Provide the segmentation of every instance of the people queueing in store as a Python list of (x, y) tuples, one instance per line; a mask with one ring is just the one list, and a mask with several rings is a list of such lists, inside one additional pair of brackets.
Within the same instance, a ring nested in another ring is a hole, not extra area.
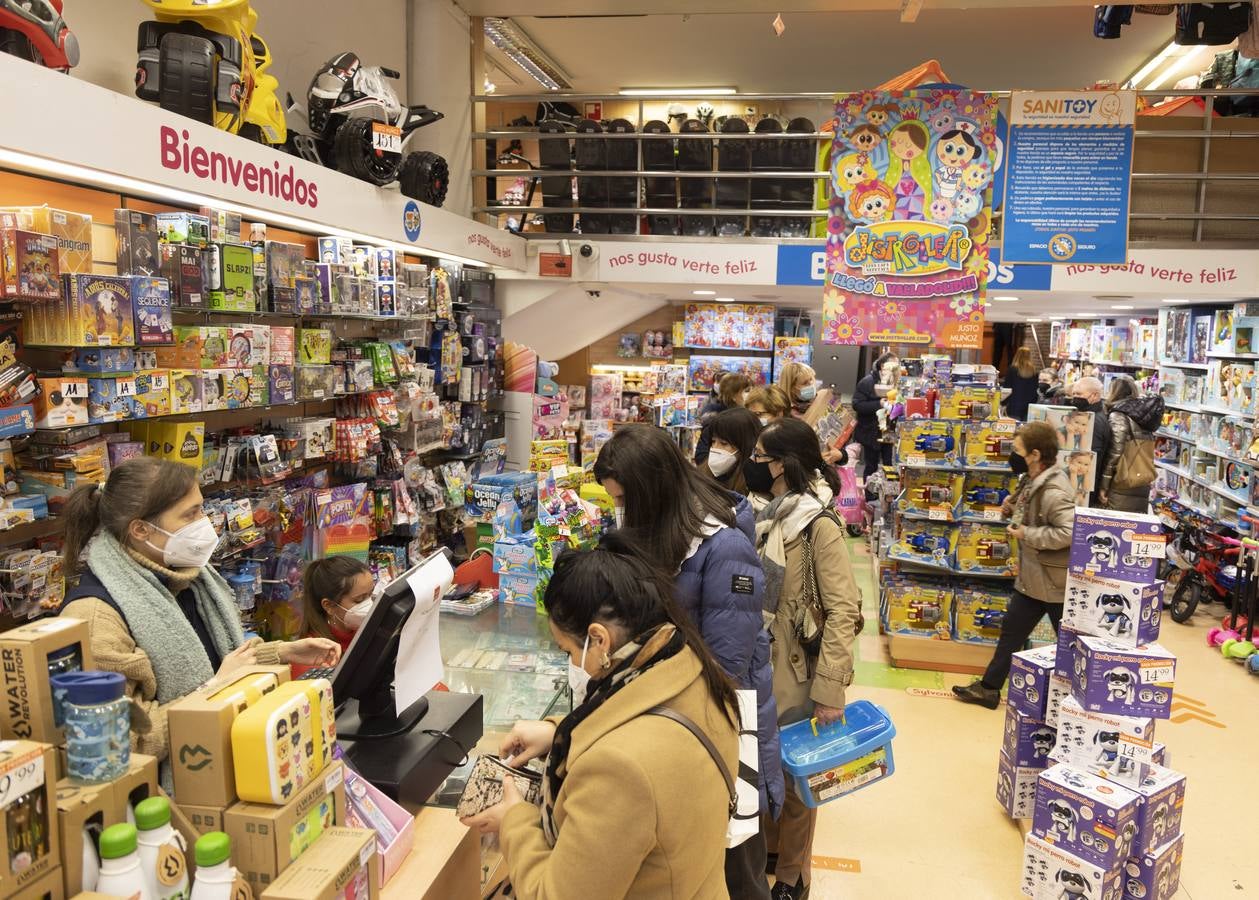
[[(302, 585), (304, 626), (309, 637), (320, 637), (335, 640), (343, 652), (347, 650), (355, 635), (370, 614), (377, 586), (371, 567), (366, 563), (352, 556), (338, 555), (310, 562), (303, 573)], [(311, 666), (294, 665), (291, 672), (294, 678), (300, 678)]]
[(788, 396), (793, 414), (811, 426), (816, 426), (819, 420), (829, 412), (832, 392), (827, 388), (819, 388), (816, 373), (812, 367), (804, 363), (790, 362), (782, 367), (777, 380), (778, 385)]
[[(617, 524), (642, 545), (646, 555), (672, 585), (677, 603), (699, 630), (704, 642), (738, 689), (756, 691), (759, 772), (760, 813), (778, 819), (783, 806), (784, 786), (770, 656), (770, 641), (763, 613), (763, 571), (754, 546), (754, 513), (746, 498), (721, 488), (702, 468), (692, 465), (667, 431), (646, 424), (619, 428), (599, 452), (593, 474), (615, 503)], [(766, 848), (764, 831), (726, 852), (726, 881), (731, 898), (769, 898), (765, 876)]]
[(982, 677), (966, 686), (953, 686), (953, 693), (962, 701), (996, 709), (1010, 669), (1013, 654), (1023, 649), (1042, 617), (1048, 616), (1056, 632), (1063, 614), (1067, 570), (1075, 513), (1075, 495), (1066, 470), (1056, 464), (1061, 447), (1057, 430), (1047, 422), (1034, 422), (1023, 425), (1015, 434), (1009, 462), (1014, 473), (1021, 476), (1017, 491), (1003, 503), (1002, 514), (1011, 521), (1006, 533), (1018, 541), (1019, 564), (1013, 592), (1004, 617), (995, 652)]
[[(1066, 425), (1067, 438), (1069, 446), (1062, 448), (1066, 451), (1092, 450), (1099, 467), (1105, 459), (1113, 442), (1111, 427), (1105, 406), (1102, 401), (1103, 389), (1101, 381), (1095, 376), (1089, 375), (1082, 377), (1071, 385), (1069, 405), (1074, 406), (1076, 412), (1068, 414)], [(1088, 505), (1095, 507), (1101, 506), (1098, 488), (1100, 480), (1096, 478)], [(1087, 431), (1091, 414), (1093, 432), (1089, 446), (1084, 446), (1083, 436)]]
[[(689, 616), (676, 612), (670, 575), (646, 559), (636, 541), (613, 530), (595, 550), (566, 552), (559, 557), (543, 599), (553, 639), (569, 657), (574, 709), (561, 722), (518, 722), (502, 744), (500, 754), (518, 767), (534, 759), (545, 759), (541, 809), (524, 801), (511, 778), (503, 779), (503, 801), (464, 822), (482, 832), (498, 834), (514, 898), (595, 898), (726, 897), (729, 863), (723, 864), (734, 774), (739, 770), (737, 700), (726, 670), (713, 656), (713, 637), (701, 638)], [(767, 887), (757, 894), (731, 892), (731, 896), (769, 896)], [(756, 876), (765, 885), (763, 854)], [(651, 711), (665, 707), (673, 720)]]
[(1162, 424), (1165, 403), (1158, 393), (1143, 394), (1134, 379), (1127, 375), (1118, 375), (1112, 380), (1106, 402), (1111, 439), (1105, 457), (1098, 457), (1098, 499), (1101, 506), (1120, 511), (1145, 513), (1149, 507), (1151, 490), (1155, 477), (1153, 462), (1153, 436)]
[(340, 659), (341, 647), (336, 640), (318, 636), (291, 642), (265, 642), (244, 636), (238, 606), (230, 586), (209, 563), (220, 537), (204, 511), (196, 468), (144, 455), (114, 466), (104, 484), (83, 484), (75, 488), (64, 505), (64, 555), (66, 576), (78, 575), (78, 585), (68, 591), (60, 613), (87, 622), (96, 667), (123, 674), (132, 707), (133, 749), (160, 759), (162, 782), (171, 789), (166, 711), (170, 703), (202, 688), (227, 684), (233, 672), (250, 664), (332, 666)]
[(1065, 390), (1065, 386), (1057, 369), (1052, 367), (1042, 368), (1039, 374), (1037, 402), (1043, 404), (1061, 405), (1063, 400), (1062, 395)]
[(1024, 345), (1016, 351), (1003, 381), (1003, 386), (1011, 391), (1004, 402), (1006, 415), (1023, 422), (1027, 419), (1028, 406), (1039, 401), (1039, 390), (1040, 378), (1033, 363), (1030, 349)]
[(701, 413), (701, 432), (697, 442), (694, 460), (697, 465), (701, 465), (706, 461), (712, 440), (711, 425), (712, 418), (719, 413), (732, 408), (742, 407), (752, 386), (751, 380), (743, 373), (726, 373), (716, 385), (717, 397), (708, 399)]
[(745, 474), (745, 464), (750, 459), (762, 426), (758, 417), (745, 408), (735, 407), (717, 414), (711, 421), (712, 445), (705, 465), (713, 478), (727, 490), (745, 496), (749, 494)]
[(857, 382), (854, 392), (852, 406), (857, 420), (852, 439), (862, 447), (863, 478), (868, 478), (879, 470), (881, 465), (890, 465), (892, 460), (892, 444), (882, 441), (882, 437), (889, 427), (887, 415), (893, 405), (887, 397), (899, 378), (900, 360), (894, 353), (886, 352), (877, 358), (866, 375)]
[(744, 407), (757, 416), (762, 426), (767, 425), (770, 421), (792, 415), (791, 403), (786, 393), (776, 383), (763, 386), (750, 390)]

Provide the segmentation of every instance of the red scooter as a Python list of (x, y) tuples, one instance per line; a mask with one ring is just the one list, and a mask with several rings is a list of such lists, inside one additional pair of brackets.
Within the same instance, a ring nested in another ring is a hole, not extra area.
[(78, 64), (80, 56), (78, 42), (62, 16), (64, 0), (0, 0), (0, 52), (5, 52), (44, 66), (66, 72)]

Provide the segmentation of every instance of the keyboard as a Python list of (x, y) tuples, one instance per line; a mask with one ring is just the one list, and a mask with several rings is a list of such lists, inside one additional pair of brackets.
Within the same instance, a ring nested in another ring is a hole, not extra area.
[(322, 667), (318, 668), (313, 668), (308, 670), (301, 675), (298, 680), (304, 680), (325, 679), (332, 680), (336, 670), (335, 667)]

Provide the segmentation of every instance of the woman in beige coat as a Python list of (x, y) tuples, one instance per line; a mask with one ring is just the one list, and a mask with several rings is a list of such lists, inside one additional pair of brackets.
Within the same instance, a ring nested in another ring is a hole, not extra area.
[[(515, 766), (545, 756), (542, 808), (524, 803), (511, 780), (504, 781), (504, 801), (465, 823), (484, 832), (498, 832), (514, 894), (520, 900), (595, 900), (601, 898), (724, 900), (728, 897), (724, 867), (727, 829), (738, 762), (737, 708), (733, 686), (685, 616), (670, 617), (669, 588), (623, 537), (614, 532), (595, 551), (566, 553), (558, 559), (544, 601), (555, 642), (569, 654), (575, 709), (560, 722), (518, 722), (500, 750)], [(661, 706), (686, 722), (652, 712)]]
[(1022, 426), (1015, 435), (1010, 461), (1013, 472), (1022, 476), (1014, 496), (1006, 500), (1002, 511), (1010, 517), (1009, 536), (1019, 541), (1019, 567), (1012, 597), (1007, 608), (995, 652), (982, 678), (966, 686), (952, 688), (958, 699), (995, 709), (1000, 703), (1000, 692), (1008, 675), (1013, 653), (1022, 649), (1043, 616), (1048, 615), (1056, 631), (1062, 617), (1075, 507), (1073, 488), (1065, 470), (1056, 464), (1059, 448), (1058, 432), (1046, 422), (1035, 422)]
[[(828, 508), (839, 482), (833, 470), (823, 462), (817, 436), (810, 426), (798, 418), (771, 422), (761, 434), (745, 473), (750, 489), (773, 498), (758, 514), (757, 543), (766, 582), (765, 609), (772, 612), (774, 687), (780, 726), (815, 717), (822, 726), (842, 720), (846, 690), (853, 676), (853, 646), (862, 626), (861, 601), (846, 548), (844, 527)], [(807, 895), (811, 874), (810, 864), (817, 809), (806, 807), (788, 779), (786, 802), (777, 829), (774, 899), (799, 900)], [(817, 596), (822, 621), (818, 621), (807, 598)], [(766, 820), (765, 827), (772, 833), (772, 823)]]

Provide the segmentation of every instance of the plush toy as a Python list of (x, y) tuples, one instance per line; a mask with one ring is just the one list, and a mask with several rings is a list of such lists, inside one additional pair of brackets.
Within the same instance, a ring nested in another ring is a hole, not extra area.
[(537, 373), (536, 394), (545, 397), (559, 396), (560, 388), (553, 378), (558, 374), (559, 368), (558, 363), (547, 361), (539, 360), (537, 364)]

